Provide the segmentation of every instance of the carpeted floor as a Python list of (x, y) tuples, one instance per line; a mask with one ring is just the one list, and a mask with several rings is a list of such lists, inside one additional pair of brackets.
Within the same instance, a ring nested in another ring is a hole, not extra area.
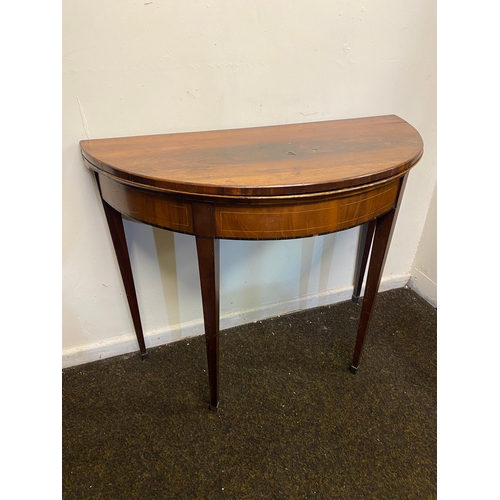
[(349, 372), (360, 308), (350, 301), (245, 325), (221, 332), (220, 403), (218, 411), (209, 411), (204, 336), (150, 349), (149, 360), (143, 362), (136, 353), (63, 370), (63, 499), (314, 499), (433, 499), (437, 497), (436, 433), (437, 381), (436, 338), (437, 311), (409, 289), (398, 289), (379, 294), (357, 375)]

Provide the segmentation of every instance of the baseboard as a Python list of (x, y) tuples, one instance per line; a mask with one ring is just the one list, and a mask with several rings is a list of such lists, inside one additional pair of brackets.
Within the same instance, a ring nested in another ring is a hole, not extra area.
[(417, 268), (413, 268), (411, 277), (408, 284), (410, 288), (423, 298), (430, 304), (434, 307), (437, 307), (437, 283), (436, 283)]
[[(334, 289), (320, 293), (303, 296), (290, 300), (267, 304), (260, 307), (221, 314), (220, 321), (220, 329), (222, 330), (240, 325), (263, 320), (267, 318), (279, 316), (306, 309), (329, 305), (351, 299), (353, 286)], [(116, 356), (137, 352), (138, 348), (135, 334), (131, 334), (108, 339), (104, 341), (75, 348), (63, 350), (62, 362), (63, 368), (79, 365)], [(144, 335), (147, 348), (171, 343), (186, 338), (198, 336), (204, 334), (204, 327), (202, 319), (188, 322), (157, 330), (146, 331)], [(379, 290), (381, 292), (405, 286), (411, 277), (410, 273), (383, 278)]]

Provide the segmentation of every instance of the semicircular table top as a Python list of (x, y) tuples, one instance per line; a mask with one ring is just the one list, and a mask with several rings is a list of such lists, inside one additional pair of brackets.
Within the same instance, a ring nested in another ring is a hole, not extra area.
[(389, 178), (404, 173), (417, 163), (423, 152), (423, 142), (419, 133), (407, 122), (395, 115), (225, 130), (177, 133), (87, 140), (80, 141), (83, 156), (95, 169), (119, 180), (152, 189), (198, 195), (239, 197), (244, 196), (282, 196), (304, 194), (353, 187)]

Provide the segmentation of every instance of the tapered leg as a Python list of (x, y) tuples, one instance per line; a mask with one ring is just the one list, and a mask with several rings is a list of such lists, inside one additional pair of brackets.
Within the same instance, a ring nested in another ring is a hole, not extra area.
[(212, 409), (216, 409), (218, 405), (219, 359), (219, 258), (219, 239), (200, 237), (196, 236), (201, 289), (204, 319), (208, 370), (210, 395), (210, 405)]
[(362, 285), (364, 278), (369, 254), (372, 243), (374, 230), (376, 225), (376, 220), (374, 219), (361, 226), (361, 231), (355, 272), (354, 285), (352, 300), (358, 305), (361, 294)]
[[(126, 239), (124, 229), (122, 215), (112, 207), (102, 198), (102, 202), (108, 225), (115, 251), (122, 278), (138, 342), (142, 359), (147, 359), (148, 355), (146, 349), (136, 293)], [(100, 190), (99, 180), (98, 185)]]
[(371, 315), (374, 306), (380, 283), (384, 266), (398, 213), (400, 208), (403, 195), (408, 178), (408, 174), (405, 174), (400, 181), (399, 191), (393, 208), (385, 214), (377, 218), (374, 224), (374, 233), (367, 279), (364, 297), (361, 310), (353, 359), (350, 369), (351, 373), (355, 374), (359, 366), (359, 362)]
[(380, 283), (383, 269), (388, 250), (390, 238), (395, 220), (395, 215), (396, 209), (393, 209), (376, 220), (375, 232), (364, 297), (362, 305), (355, 347), (352, 364), (350, 368), (351, 373), (356, 373), (371, 315)]

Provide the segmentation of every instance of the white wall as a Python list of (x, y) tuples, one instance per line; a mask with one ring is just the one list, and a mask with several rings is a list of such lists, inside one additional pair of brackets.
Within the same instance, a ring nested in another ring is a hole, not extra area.
[[(388, 114), (397, 114), (417, 128), (425, 141), (424, 157), (411, 172), (384, 273), (384, 288), (401, 287), (408, 281), (436, 180), (436, 6), (434, 0), (336, 1), (199, 1), (63, 0), (63, 365), (68, 366), (137, 349), (133, 328), (94, 180), (81, 161), (78, 144), (81, 139), (278, 124)], [(312, 239), (271, 242), (221, 242), (221, 297), (222, 327), (302, 308), (349, 299), (358, 229)], [(126, 229), (147, 343), (151, 346), (202, 333), (202, 316), (194, 238), (126, 221)]]
[(434, 190), (426, 220), (422, 234), (411, 270), (410, 287), (429, 302), (433, 306), (437, 307), (437, 197), (436, 188)]

